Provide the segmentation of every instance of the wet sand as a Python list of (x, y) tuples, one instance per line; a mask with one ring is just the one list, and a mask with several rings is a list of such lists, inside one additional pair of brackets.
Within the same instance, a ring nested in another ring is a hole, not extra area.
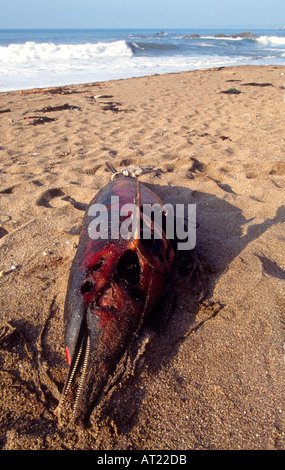
[[(285, 132), (285, 66), (241, 66), (69, 86), (45, 92), (18, 92), (0, 93), (0, 286), (1, 327), (0, 344), (0, 444), (2, 449), (123, 449), (177, 450), (198, 449), (285, 449), (285, 422), (284, 405), (285, 363), (284, 299), (285, 285), (285, 196)], [(75, 428), (67, 415), (60, 424), (54, 413), (67, 371), (63, 337), (63, 310), (68, 274), (78, 240), (78, 231), (86, 206), (101, 187), (110, 181), (110, 173), (106, 171), (106, 160), (119, 169), (130, 165), (152, 166), (161, 170), (156, 174), (141, 175), (140, 180), (148, 184), (168, 203), (197, 204), (197, 249), (204, 262), (207, 295), (199, 299), (189, 278), (181, 278), (177, 288), (177, 297), (168, 326), (163, 334), (153, 337), (134, 364), (129, 363), (119, 383), (110, 389), (92, 415), (90, 430)]]

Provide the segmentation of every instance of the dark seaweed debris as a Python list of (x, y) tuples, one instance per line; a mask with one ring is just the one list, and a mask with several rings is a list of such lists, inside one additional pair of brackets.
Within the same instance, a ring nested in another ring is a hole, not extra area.
[(119, 106), (117, 105), (121, 105), (120, 103), (116, 103), (110, 102), (111, 103), (106, 103), (106, 105), (105, 106), (101, 106), (101, 110), (107, 111), (108, 110), (112, 111), (117, 113), (123, 111), (117, 107)]
[(23, 118), (26, 119), (31, 120), (30, 125), (39, 125), (43, 124), (47, 122), (51, 122), (56, 120), (55, 118), (43, 117), (33, 116), (29, 116), (31, 117), (27, 117)]
[(80, 108), (78, 106), (70, 105), (66, 103), (66, 104), (58, 106), (53, 106), (55, 107), (49, 106), (43, 108), (43, 109), (37, 111), (39, 112), (43, 112), (43, 113), (56, 111), (67, 110), (80, 110)]
[(241, 85), (245, 86), (251, 86), (262, 87), (273, 86), (273, 84), (271, 83), (261, 83), (252, 82), (243, 84)]
[(231, 88), (225, 91), (221, 91), (220, 93), (229, 94), (238, 94), (242, 93), (241, 91), (235, 88)]

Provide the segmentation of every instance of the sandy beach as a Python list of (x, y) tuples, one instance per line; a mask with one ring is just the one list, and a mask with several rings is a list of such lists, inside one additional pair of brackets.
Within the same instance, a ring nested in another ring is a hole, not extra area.
[[(0, 449), (5, 450), (31, 449), (156, 450), (225, 449), (285, 449), (285, 333), (284, 329), (285, 299), (285, 157), (285, 67), (269, 65), (219, 68), (62, 87), (43, 91), (0, 93), (0, 303), (1, 313), (0, 338)], [(177, 297), (168, 326), (163, 334), (153, 337), (135, 363), (126, 368), (120, 383), (111, 388), (91, 416), (92, 427), (86, 431), (76, 428), (66, 416), (61, 424), (54, 413), (67, 371), (63, 335), (63, 311), (68, 275), (79, 237), (79, 229), (86, 207), (99, 189), (110, 181), (110, 173), (106, 169), (106, 160), (119, 170), (130, 165), (151, 166), (160, 171), (140, 176), (140, 181), (149, 185), (165, 202), (197, 205), (197, 249), (204, 263), (207, 294), (199, 298), (187, 276), (181, 279), (177, 287)]]

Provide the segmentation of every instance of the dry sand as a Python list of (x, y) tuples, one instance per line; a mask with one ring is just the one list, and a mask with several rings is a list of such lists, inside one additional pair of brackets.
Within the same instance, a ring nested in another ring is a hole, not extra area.
[[(181, 449), (285, 449), (284, 387), (285, 383), (284, 283), (285, 279), (285, 165), (284, 98), (285, 67), (269, 66), (241, 66), (64, 87), (61, 93), (38, 93), (22, 94), (18, 91), (0, 94), (1, 141), (0, 146), (0, 271), (1, 340), (0, 345), (0, 440), (2, 449)], [(197, 203), (197, 248), (205, 258), (208, 293), (199, 303), (188, 279), (182, 279), (177, 289), (177, 300), (166, 332), (152, 340), (133, 373), (126, 374), (92, 415), (92, 428), (83, 432), (66, 419), (60, 426), (54, 412), (66, 373), (63, 334), (63, 309), (67, 279), (78, 238), (78, 230), (85, 208), (99, 188), (111, 180), (104, 164), (108, 160), (118, 169), (130, 165), (153, 166), (162, 170), (160, 177), (151, 174), (141, 176), (140, 180), (149, 184), (167, 203)], [(66, 104), (77, 108), (46, 112), (39, 110)], [(231, 88), (238, 89), (242, 93), (221, 93)], [(38, 121), (40, 117), (56, 119), (49, 122)], [(6, 321), (15, 329), (9, 333)]]

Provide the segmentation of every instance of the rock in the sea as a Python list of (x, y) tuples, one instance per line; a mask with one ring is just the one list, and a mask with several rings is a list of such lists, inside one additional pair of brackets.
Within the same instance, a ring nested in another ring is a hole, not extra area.
[(189, 39), (196, 38), (200, 38), (200, 35), (198, 34), (191, 34), (193, 35), (184, 36), (183, 39)]
[(246, 31), (244, 32), (232, 35), (229, 37), (236, 38), (243, 38), (250, 39), (259, 37), (255, 34), (248, 31)]
[(231, 35), (228, 35), (228, 36), (222, 33), (220, 33), (214, 36), (216, 38), (238, 38), (253, 39), (258, 37), (257, 35), (248, 31), (246, 31), (244, 32)]

